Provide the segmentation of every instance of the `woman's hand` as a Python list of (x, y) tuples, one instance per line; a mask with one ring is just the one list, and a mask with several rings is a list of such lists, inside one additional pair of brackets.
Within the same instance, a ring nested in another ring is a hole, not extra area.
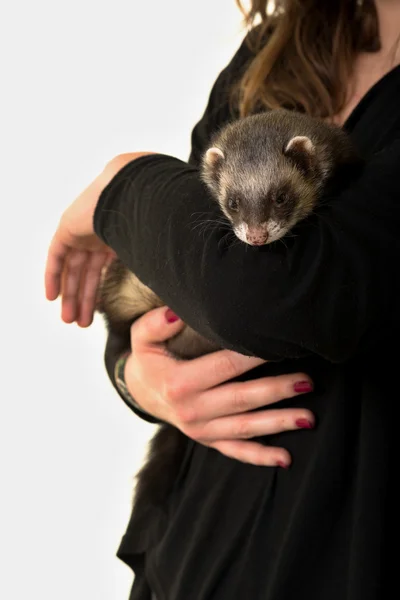
[(307, 409), (272, 409), (254, 412), (247, 412), (255, 408), (275, 403), (281, 400), (312, 390), (312, 381), (304, 373), (262, 378), (246, 382), (228, 382), (232, 379), (266, 362), (261, 359), (249, 357), (227, 350), (220, 351), (189, 361), (176, 360), (167, 355), (162, 343), (182, 330), (183, 324), (166, 306), (151, 311), (136, 321), (131, 327), (131, 346), (133, 350), (126, 363), (125, 378), (130, 393), (140, 406), (150, 414), (177, 427), (189, 437), (202, 444), (213, 448), (225, 455), (243, 462), (257, 465), (289, 467), (291, 458), (287, 450), (277, 447), (268, 447), (252, 441), (245, 441), (249, 438), (302, 428), (313, 428), (315, 421), (313, 414)]
[(45, 288), (47, 300), (56, 300), (61, 293), (62, 299), (62, 320), (67, 323), (77, 322), (81, 327), (87, 327), (92, 323), (100, 280), (103, 267), (115, 258), (115, 253), (97, 237), (93, 229), (93, 217), (100, 194), (121, 168), (133, 160), (152, 153), (148, 152), (121, 154), (110, 161), (99, 176), (86, 188), (66, 210), (62, 216), (49, 248), (45, 272)]

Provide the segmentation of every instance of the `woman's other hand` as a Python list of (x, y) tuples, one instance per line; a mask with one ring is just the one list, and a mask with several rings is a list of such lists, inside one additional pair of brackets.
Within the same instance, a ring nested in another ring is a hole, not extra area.
[(309, 377), (303, 373), (261, 378), (244, 382), (229, 382), (234, 378), (266, 362), (261, 359), (246, 356), (227, 350), (218, 351), (202, 357), (188, 361), (175, 360), (165, 352), (163, 343), (181, 330), (184, 324), (166, 307), (153, 310), (137, 320), (131, 327), (131, 346), (133, 350), (126, 363), (125, 378), (129, 391), (138, 404), (150, 414), (177, 427), (186, 435), (199, 443), (213, 448), (225, 455), (243, 462), (257, 465), (289, 467), (292, 458), (285, 448), (270, 447), (248, 440), (254, 437), (303, 428), (313, 428), (315, 421), (313, 414), (307, 409), (268, 409), (264, 411), (248, 412), (252, 409), (269, 405), (312, 390), (312, 383)]
[(56, 300), (61, 293), (62, 299), (62, 320), (67, 323), (77, 322), (80, 327), (87, 327), (92, 323), (100, 280), (103, 267), (115, 258), (115, 253), (99, 239), (94, 232), (93, 225), (93, 217), (100, 194), (121, 168), (133, 160), (152, 153), (148, 152), (122, 154), (111, 160), (100, 174), (75, 200), (64, 212), (49, 247), (45, 271), (45, 292), (48, 300)]

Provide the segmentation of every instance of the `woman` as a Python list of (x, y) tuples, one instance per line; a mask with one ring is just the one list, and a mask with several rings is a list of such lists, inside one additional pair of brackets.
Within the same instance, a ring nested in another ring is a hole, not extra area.
[[(395, 454), (390, 404), (397, 396), (396, 352), (390, 347), (398, 332), (400, 189), (397, 171), (400, 165), (400, 2), (396, 0), (357, 1), (295, 0), (276, 3), (276, 14), (267, 19), (265, 1), (253, 0), (248, 22), (261, 15), (262, 25), (253, 30), (213, 87), (205, 114), (193, 130), (189, 165), (169, 156), (140, 153), (122, 155), (110, 161), (102, 173), (65, 212), (50, 247), (46, 275), (47, 298), (54, 299), (62, 288), (63, 320), (87, 326), (91, 321), (101, 267), (116, 254), (188, 324), (230, 349), (183, 364), (164, 356), (161, 344), (183, 326), (171, 310), (159, 309), (139, 319), (132, 327), (130, 353), (122, 373), (136, 413), (153, 422), (170, 421), (188, 435), (188, 443), (178, 480), (162, 514), (152, 514), (152, 528), (139, 532), (133, 515), (117, 555), (136, 571), (130, 600), (150, 598), (152, 589), (159, 600), (295, 600), (376, 600), (387, 597), (396, 576), (389, 559), (389, 532), (396, 532), (396, 513), (388, 513), (395, 483), (389, 475), (389, 461)], [(290, 243), (249, 251), (240, 243), (226, 248), (219, 243), (226, 232), (215, 226), (199, 237), (192, 232), (194, 213), (204, 212), (217, 221), (219, 208), (211, 203), (197, 172), (200, 159), (213, 132), (229, 119), (280, 106), (298, 109), (343, 125), (368, 161), (361, 176), (334, 198), (326, 199), (315, 218), (304, 223)], [(126, 341), (109, 337), (105, 360), (111, 379)], [(240, 375), (243, 382), (223, 383)], [(301, 433), (287, 430), (309, 428)], [(287, 398), (272, 409), (268, 406)]]

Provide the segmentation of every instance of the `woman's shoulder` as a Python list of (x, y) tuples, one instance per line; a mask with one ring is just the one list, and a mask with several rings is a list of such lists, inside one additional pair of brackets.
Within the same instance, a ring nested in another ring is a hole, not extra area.
[(207, 108), (208, 115), (212, 115), (215, 119), (215, 126), (220, 127), (233, 118), (238, 118), (237, 103), (235, 88), (239, 83), (251, 63), (268, 40), (269, 34), (264, 32), (259, 24), (248, 31), (244, 35), (238, 48), (227, 65), (222, 70), (219, 74), (212, 88), (209, 99), (209, 104)]
[(388, 158), (398, 147), (398, 141), (400, 137), (400, 105), (398, 100), (400, 92), (400, 64), (385, 75), (366, 93), (350, 116), (346, 124), (346, 128), (361, 151), (368, 157), (372, 157), (379, 153), (391, 147), (391, 152), (387, 154)]
[(248, 30), (245, 34), (238, 49), (227, 66), (222, 73), (224, 72), (234, 78), (241, 74), (251, 61), (256, 57), (259, 52), (265, 45), (267, 43), (272, 31), (270, 27), (267, 31), (262, 25), (257, 25)]

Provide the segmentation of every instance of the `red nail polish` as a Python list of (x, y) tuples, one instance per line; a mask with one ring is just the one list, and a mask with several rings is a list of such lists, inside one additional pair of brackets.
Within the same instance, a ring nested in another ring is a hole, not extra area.
[(278, 461), (277, 464), (277, 466), (281, 466), (280, 467), (287, 470), (290, 467), (287, 464), (281, 461)]
[(307, 429), (313, 429), (314, 427), (314, 426), (311, 422), (306, 419), (300, 419), (296, 420), (296, 426), (300, 428)]
[(311, 383), (307, 381), (302, 381), (294, 384), (294, 391), (297, 393), (305, 393), (310, 392), (314, 389)]
[(166, 314), (165, 312), (166, 319), (168, 323), (173, 323), (179, 320), (179, 318), (171, 309), (167, 309)]

